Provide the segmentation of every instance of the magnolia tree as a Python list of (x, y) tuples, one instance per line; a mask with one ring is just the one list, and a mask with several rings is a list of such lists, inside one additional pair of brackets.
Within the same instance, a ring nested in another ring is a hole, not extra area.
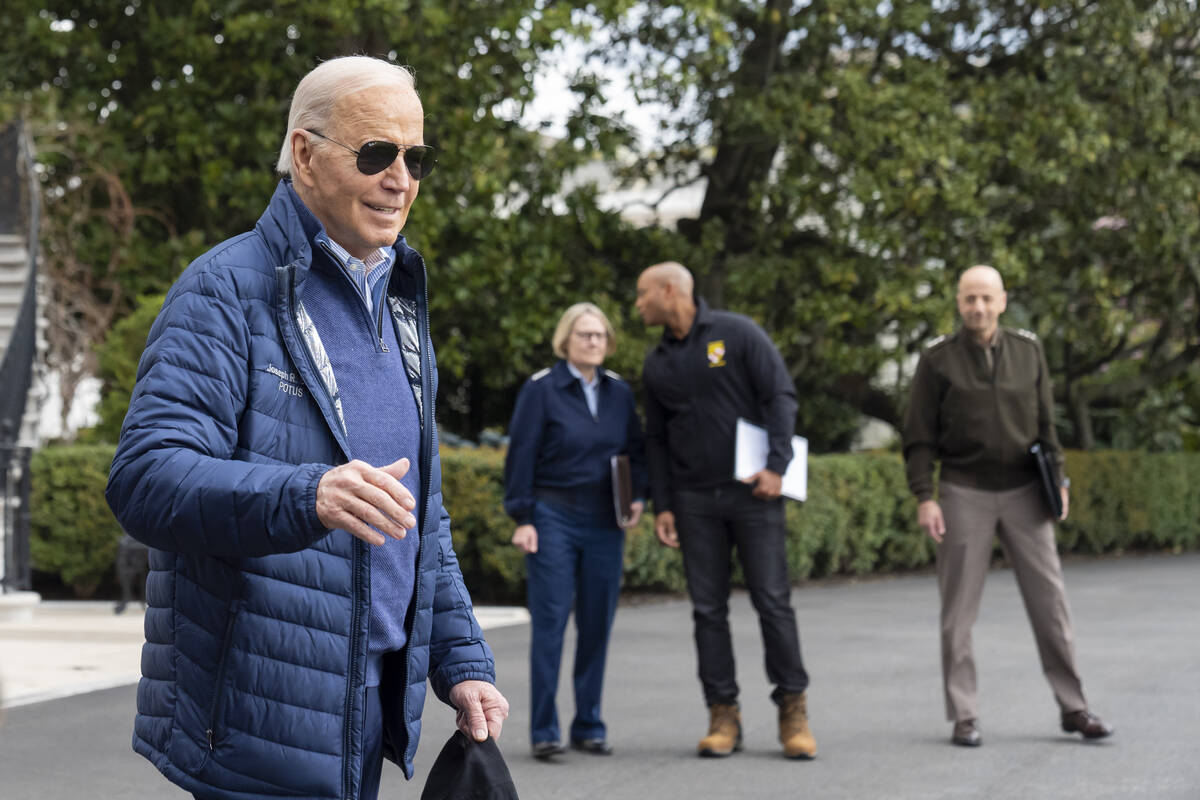
[(594, 2), (595, 64), (629, 68), (636, 97), (660, 109), (657, 145), (640, 169), (684, 182), (706, 180), (705, 200), (696, 218), (680, 224), (690, 246), (686, 256), (710, 300), (754, 314), (773, 333), (793, 371), (801, 398), (800, 424), (821, 448), (846, 444), (864, 414), (895, 424), (900, 419), (906, 388), (904, 366), (931, 336), (953, 328), (953, 287), (961, 269), (981, 261), (999, 267), (1011, 289), (1010, 321), (1036, 330), (1047, 342), (1068, 443), (1174, 447), (1198, 421), (1185, 400), (1200, 378), (1200, 275), (1195, 244), (1200, 217), (1200, 72), (1196, 2), (865, 1), (861, 0), (719, 2)]

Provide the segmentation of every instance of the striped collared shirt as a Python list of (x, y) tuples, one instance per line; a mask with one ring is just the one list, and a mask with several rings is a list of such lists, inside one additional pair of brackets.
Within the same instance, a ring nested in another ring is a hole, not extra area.
[(393, 248), (383, 246), (369, 254), (364, 261), (353, 256), (344, 248), (322, 232), (318, 237), (317, 241), (326, 244), (344, 273), (354, 286), (369, 312), (373, 314), (381, 301), (386, 285), (385, 278), (390, 274), (395, 255)]

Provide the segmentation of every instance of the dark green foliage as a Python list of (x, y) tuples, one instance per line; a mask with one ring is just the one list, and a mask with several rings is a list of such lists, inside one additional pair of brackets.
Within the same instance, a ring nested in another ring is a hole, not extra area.
[(774, 336), (801, 390), (798, 429), (810, 431), (814, 453), (843, 450), (863, 413), (894, 423), (899, 420), (905, 387), (889, 371), (954, 324), (953, 292), (958, 273), (974, 263), (992, 263), (1003, 273), (1010, 291), (1010, 321), (1041, 334), (1064, 412), (1064, 440), (1077, 447), (1173, 450), (1196, 440), (1195, 396), (1200, 374), (1200, 77), (1195, 58), (1200, 22), (1195, 0), (1071, 2), (793, 0), (598, 0), (586, 6), (597, 27), (592, 53), (600, 70), (632, 65), (630, 84), (661, 124), (641, 166), (649, 173), (709, 180), (697, 218), (679, 222), (690, 247), (679, 252), (711, 299), (752, 315)]
[(89, 597), (100, 582), (114, 570), (117, 545), (122, 531), (107, 505), (103, 494), (114, 453), (112, 445), (45, 447), (34, 454), (31, 464), (31, 552), (34, 570), (56, 574), (81, 597)]
[[(191, 258), (254, 225), (279, 177), (272, 171), (284, 136), (291, 93), (300, 78), (320, 61), (357, 52), (412, 66), (426, 113), (426, 140), (440, 148), (439, 168), (423, 185), (404, 233), (429, 263), (431, 322), (440, 360), (440, 417), (449, 428), (474, 440), (482, 429), (505, 425), (523, 378), (553, 361), (548, 340), (560, 311), (580, 300), (592, 300), (614, 315), (614, 324), (625, 333), (637, 270), (673, 252), (671, 232), (634, 229), (600, 208), (588, 190), (565, 194), (562, 179), (576, 167), (604, 158), (630, 141), (617, 127), (594, 124), (592, 111), (582, 105), (567, 140), (551, 139), (515, 123), (532, 94), (537, 65), (574, 29), (569, 6), (527, 1), (477, 3), (448, 2), (321, 4), (251, 0), (234, 4), (43, 3), (38, 0), (14, 0), (0, 4), (0, 119), (19, 114), (32, 118), (47, 203), (42, 239), (67, 245), (74, 260), (99, 267), (112, 260), (116, 274), (70, 287), (112, 307), (118, 317), (131, 312), (134, 298), (164, 291)], [(119, 426), (124, 383), (106, 378), (105, 436)], [(639, 324), (612, 363), (621, 372), (640, 367), (643, 330)], [(137, 216), (128, 238), (115, 243), (110, 218), (118, 211)], [(74, 187), (108, 187), (107, 176), (120, 180), (132, 210), (98, 188), (85, 195)]]
[(159, 294), (140, 298), (133, 312), (114, 325), (98, 348), (98, 376), (103, 382), (102, 398), (98, 409), (100, 420), (91, 436), (98, 441), (117, 442), (135, 383), (139, 360), (145, 346), (149, 331), (162, 306), (165, 295)]
[[(549, 361), (549, 332), (563, 307), (586, 298), (613, 312), (626, 341), (612, 365), (636, 380), (642, 347), (653, 337), (629, 313), (637, 271), (669, 257), (693, 267), (713, 305), (749, 313), (776, 339), (800, 390), (799, 429), (809, 432), (814, 453), (845, 450), (864, 414), (897, 423), (906, 387), (893, 373), (931, 337), (954, 326), (953, 283), (961, 268), (985, 260), (1003, 271), (1011, 292), (1010, 321), (1042, 335), (1062, 408), (1063, 439), (1079, 448), (1197, 449), (1200, 334), (1200, 76), (1194, 61), (1200, 22), (1195, 0), (1076, 2), (693, 0), (599, 0), (589, 3), (419, 1), (122, 3), (8, 0), (0, 5), (0, 119), (20, 114), (33, 119), (45, 193), (44, 262), (83, 264), (97, 273), (60, 291), (89, 296), (73, 313), (87, 318), (93, 306), (128, 314), (134, 298), (162, 291), (191, 257), (252, 225), (270, 193), (290, 95), (299, 77), (322, 59), (358, 51), (413, 65), (428, 117), (426, 137), (442, 150), (439, 169), (423, 186), (405, 233), (429, 261), (432, 330), (442, 361), (439, 403), (446, 426), (469, 437), (506, 423), (520, 382)], [(637, 229), (601, 208), (593, 190), (563, 190), (574, 169), (602, 161), (629, 178), (707, 187), (700, 210), (673, 229)], [(595, 49), (572, 80), (565, 139), (550, 139), (522, 121), (539, 69), (564, 61), (564, 41)], [(607, 100), (658, 123), (644, 147), (633, 148), (629, 129), (603, 105)]]
[(624, 588), (636, 591), (655, 591), (682, 592), (687, 590), (679, 551), (662, 546), (654, 533), (652, 515), (646, 514), (636, 528), (627, 532), (624, 573)]
[(502, 479), (504, 452), (491, 449), (456, 449), (442, 447), (443, 502), (451, 518), (451, 527), (455, 549), (463, 574), (476, 601), (524, 604), (524, 573), (523, 554), (510, 543), (513, 527), (502, 506), (504, 492)]
[(916, 503), (908, 491), (900, 459), (894, 455), (863, 454), (814, 457), (810, 459), (808, 500), (805, 504), (788, 503), (789, 570), (794, 579), (840, 574), (863, 574), (919, 567), (932, 561), (934, 550), (932, 542), (916, 526)]
[(1068, 452), (1067, 470), (1072, 479), (1070, 518), (1058, 528), (1061, 547), (1077, 552), (1096, 553), (1144, 549), (1190, 550), (1200, 546), (1200, 455), (1189, 453), (1149, 453), (1133, 451), (1105, 451), (1092, 453)]

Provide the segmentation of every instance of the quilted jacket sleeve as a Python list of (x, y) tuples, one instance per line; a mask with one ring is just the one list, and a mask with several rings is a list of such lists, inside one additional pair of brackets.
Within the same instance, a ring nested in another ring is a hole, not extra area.
[(474, 614), (471, 602), (451, 540), (450, 516), (442, 508), (438, 536), (442, 562), (436, 581), (430, 648), (429, 681), (435, 693), (443, 702), (449, 703), (449, 689), (464, 680), (479, 680), (495, 683), (494, 657)]
[(228, 272), (199, 269), (194, 264), (172, 289), (152, 329), (138, 369), (138, 377), (110, 473), (106, 497), (119, 522), (131, 536), (155, 548), (175, 552), (235, 558), (301, 550), (328, 533), (315, 514), (315, 486), (329, 466), (319, 464), (285, 465), (234, 460), (239, 421), (247, 402), (251, 329)]

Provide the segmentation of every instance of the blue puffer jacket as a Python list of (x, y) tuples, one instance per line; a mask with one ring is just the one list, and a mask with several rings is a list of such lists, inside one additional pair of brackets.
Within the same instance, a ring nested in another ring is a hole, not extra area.
[[(193, 262), (174, 285), (150, 334), (105, 494), (124, 530), (153, 548), (147, 587), (146, 633), (133, 746), (173, 781), (202, 798), (359, 797), (366, 639), (370, 590), (370, 546), (342, 531), (328, 531), (315, 514), (318, 479), (348, 451), (334, 377), (303, 305), (305, 278), (310, 269), (337, 269), (324, 250), (311, 247), (321, 226), (284, 181), (254, 230), (225, 242)], [(416, 586), (406, 648), (384, 664), (385, 751), (411, 778), (427, 679), (444, 702), (452, 685), (468, 679), (494, 681), (494, 660), (475, 618), (451, 542), (450, 521), (443, 507), (434, 411), (436, 369), (428, 329), (424, 263), (400, 238), (387, 300), (422, 417), (420, 531)]]

